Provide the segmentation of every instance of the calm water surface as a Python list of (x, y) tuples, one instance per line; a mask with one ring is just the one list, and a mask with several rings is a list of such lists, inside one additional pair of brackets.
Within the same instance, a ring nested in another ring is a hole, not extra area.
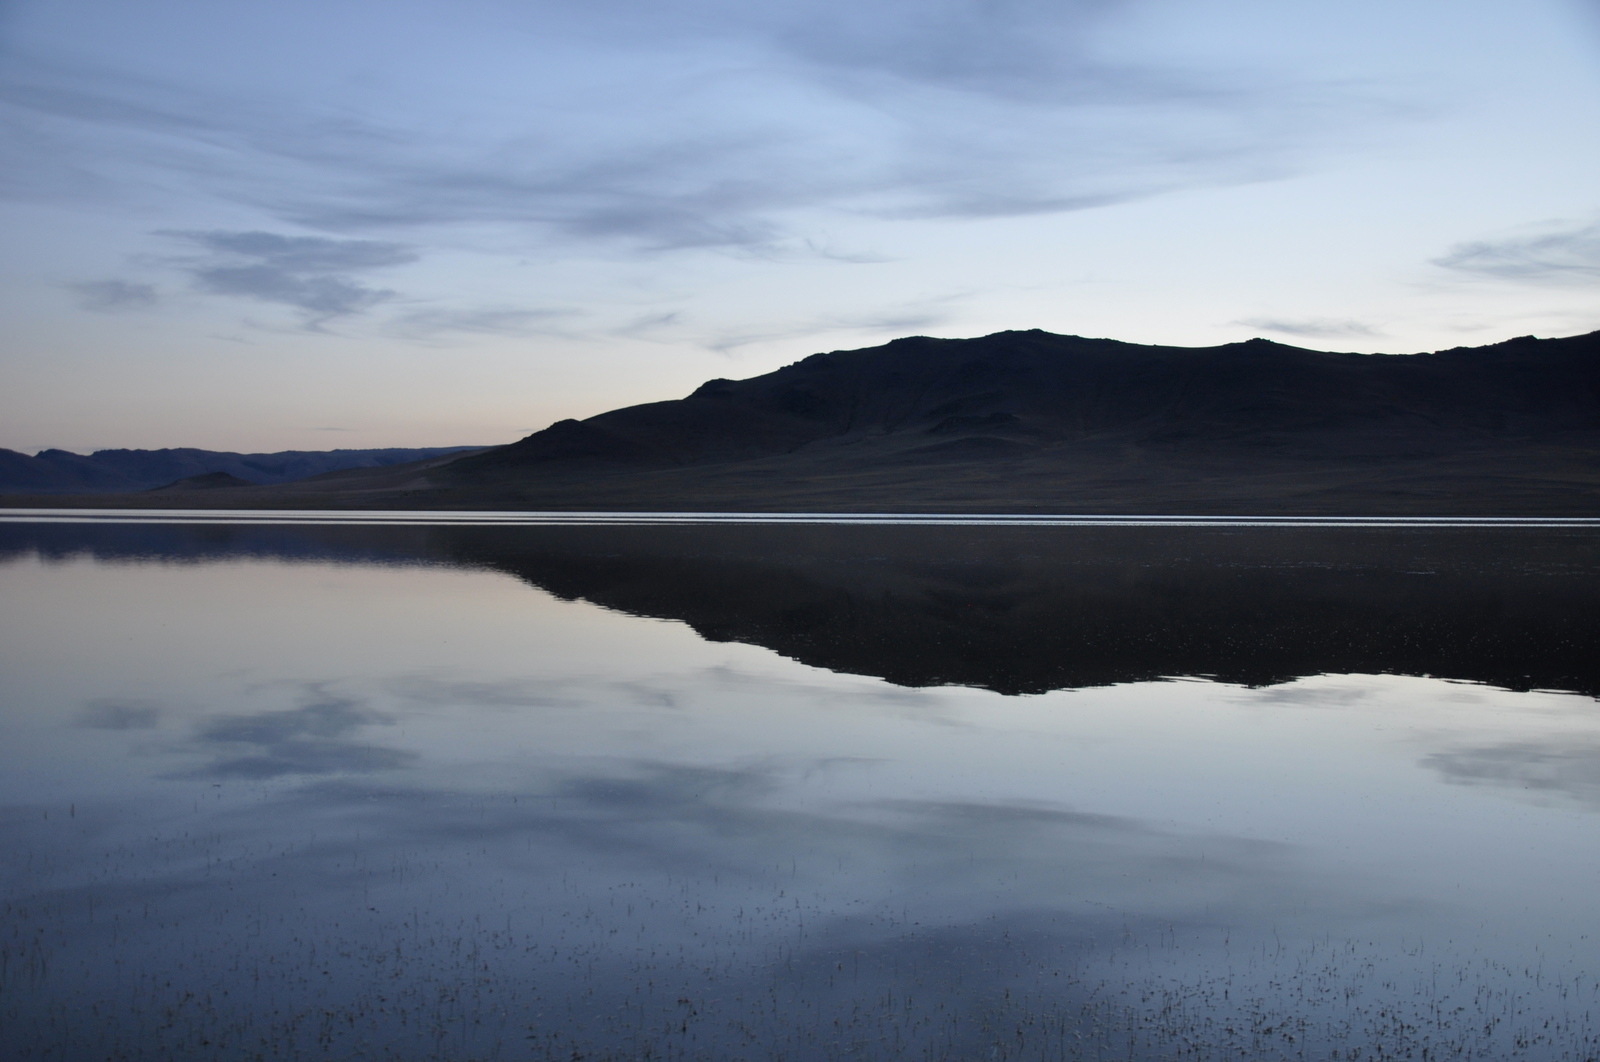
[(1595, 1058), (1600, 1039), (1600, 533), (1591, 528), (296, 526), (6, 522), (0, 538), (0, 1057), (24, 1059), (514, 1059)]

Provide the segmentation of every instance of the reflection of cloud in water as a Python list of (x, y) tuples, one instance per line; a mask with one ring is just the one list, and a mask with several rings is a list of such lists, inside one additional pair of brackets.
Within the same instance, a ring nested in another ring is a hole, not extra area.
[(434, 706), (470, 705), (489, 707), (580, 707), (588, 702), (585, 698), (563, 692), (575, 683), (556, 679), (537, 679), (492, 681), (448, 679), (435, 676), (417, 675), (393, 679), (384, 684), (385, 691), (407, 701)]
[(383, 682), (382, 691), (403, 701), (432, 708), (448, 707), (581, 709), (601, 705), (680, 710), (712, 694), (746, 693), (761, 700), (786, 699), (835, 705), (846, 695), (852, 711), (871, 709), (919, 722), (965, 728), (971, 725), (952, 710), (948, 699), (924, 691), (894, 686), (877, 679), (846, 676), (826, 682), (807, 681), (784, 675), (756, 672), (720, 665), (623, 681), (606, 674), (572, 674), (485, 681), (429, 674), (404, 676)]
[(1370, 688), (1357, 686), (1335, 686), (1319, 685), (1311, 686), (1295, 683), (1251, 692), (1246, 703), (1309, 708), (1341, 708), (1350, 706), (1372, 697), (1375, 691)]
[[(748, 1059), (754, 1041), (785, 1058), (991, 1057), (1001, 1039), (1019, 1057), (1053, 1057), (1062, 1037), (1104, 1037), (1092, 1046), (1128, 1058), (1131, 1033), (1156, 1038), (1131, 1057), (1161, 1059), (1200, 1027), (1178, 1012), (1165, 1032), (1140, 1015), (1188, 1003), (1212, 1018), (1229, 1013), (1223, 988), (1245, 1000), (1276, 991), (1271, 1025), (1304, 1007), (1281, 986), (1311, 983), (1329, 1000), (1370, 974), (1370, 963), (1300, 946), (1282, 956), (1259, 943), (1300, 919), (1315, 935), (1350, 924), (1357, 901), (1301, 865), (1296, 848), (1237, 837), (1183, 835), (1144, 819), (1090, 813), (1042, 801), (888, 799), (826, 803), (796, 783), (847, 765), (833, 759), (716, 767), (615, 759), (537, 769), (495, 792), (421, 784), (422, 770), (384, 780), (323, 777), (251, 800), (246, 787), (224, 787), (210, 822), (173, 821), (185, 841), (151, 840), (136, 816), (115, 879), (68, 835), (53, 838), (60, 857), (81, 862), (80, 884), (29, 901), (34, 921), (69, 920), (78, 951), (51, 957), (68, 975), (49, 991), (98, 1001), (107, 1026), (124, 1032), (166, 1012), (129, 1010), (127, 987), (106, 971), (108, 955), (127, 968), (184, 971), (171, 990), (152, 984), (146, 995), (166, 1007), (181, 987), (209, 979), (239, 986), (233, 997), (186, 1020), (195, 1037), (234, 1034), (264, 1004), (312, 1029), (336, 1013), (333, 1049), (358, 1054), (357, 1039), (407, 1044), (460, 1021), (462, 997), (474, 1001), (456, 1057), (489, 1057), (493, 1041), (550, 1040), (530, 1057), (639, 1057), (670, 1028), (704, 1059)], [(359, 704), (323, 696), (297, 709), (212, 720), (204, 731), (229, 744), (340, 740), (374, 720)], [(1358, 1038), (1371, 1003), (1338, 995)], [(48, 823), (28, 821), (32, 843), (49, 843)], [(398, 1057), (439, 1057), (433, 1045)], [(1333, 973), (1303, 980), (1320, 962)]]
[[(841, 695), (840, 681), (813, 682), (724, 665), (715, 665), (633, 680), (618, 680), (606, 673), (549, 675), (533, 678), (490, 681), (448, 678), (434, 674), (405, 676), (384, 682), (385, 691), (407, 700), (434, 705), (456, 705), (554, 707), (580, 706), (612, 699), (609, 694), (622, 693), (626, 702), (665, 707), (679, 707), (686, 691), (749, 689), (771, 698), (773, 689), (781, 689), (786, 695), (832, 701)], [(941, 699), (922, 691), (893, 686), (876, 679), (846, 676), (851, 702), (883, 703), (902, 706), (937, 707)]]
[[(1002, 910), (1062, 910), (1090, 905), (1180, 922), (1244, 925), (1300, 907), (1315, 892), (1325, 914), (1348, 909), (1305, 875), (1294, 846), (1237, 837), (1170, 832), (1138, 819), (1092, 814), (1038, 801), (934, 801), (893, 799), (831, 803), (801, 796), (797, 782), (817, 773), (844, 769), (849, 761), (774, 763), (729, 767), (609, 760), (542, 772), (502, 795), (329, 779), (279, 796), (281, 821), (359, 821), (365, 848), (393, 845), (397, 853), (460, 843), (499, 853), (523, 875), (563, 868), (562, 873), (697, 878), (704, 890), (713, 876), (732, 888), (764, 887), (782, 879), (792, 891), (847, 892), (870, 904), (890, 897), (919, 906), (932, 923), (988, 916)], [(838, 914), (822, 904), (809, 915), (818, 926)]]
[(200, 727), (195, 740), (215, 758), (211, 764), (194, 773), (215, 777), (263, 779), (294, 775), (321, 775), (345, 772), (371, 772), (407, 766), (418, 757), (413, 753), (350, 739), (353, 733), (367, 726), (392, 724), (392, 718), (363, 706), (358, 700), (331, 695), (315, 685), (305, 688), (305, 703), (299, 708), (211, 718)]
[(675, 708), (680, 706), (679, 695), (657, 683), (611, 680), (599, 675), (583, 676), (574, 675), (488, 681), (446, 678), (435, 675), (414, 675), (390, 680), (384, 684), (385, 691), (402, 700), (431, 707), (524, 708), (585, 708), (600, 702)]
[(1525, 798), (1541, 802), (1565, 802), (1600, 811), (1600, 744), (1568, 741), (1542, 743), (1529, 741), (1507, 743), (1430, 754), (1421, 761), (1422, 765), (1438, 772), (1444, 782), (1456, 785), (1492, 787), (1516, 791)]
[(160, 707), (152, 702), (104, 699), (88, 702), (77, 715), (76, 724), (84, 728), (113, 731), (137, 730), (154, 728), (158, 723), (161, 712)]
[[(1170, 1058), (1200, 1033), (1233, 1046), (1227, 1057), (1263, 1057), (1258, 1029), (1290, 1022), (1299, 1043), (1319, 1035), (1328, 1049), (1371, 1044), (1368, 1023), (1380, 1008), (1425, 1011), (1457, 1000), (1376, 990), (1372, 982), (1430, 985), (1434, 958), (1313, 946), (1306, 940), (1370, 924), (1371, 899), (1303, 865), (1297, 847), (1236, 836), (1185, 834), (1148, 819), (1093, 813), (1042, 800), (914, 799), (900, 789), (882, 799), (837, 799), (805, 781), (861, 762), (836, 756), (715, 765), (614, 758), (519, 763), (519, 777), (476, 789), (478, 765), (362, 778), (338, 758), (364, 729), (391, 721), (357, 700), (307, 685), (298, 707), (207, 719), (195, 736), (218, 759), (209, 776), (321, 775), (288, 787), (203, 787), (217, 811), (170, 820), (164, 838), (137, 814), (93, 849), (35, 815), (6, 827), (8, 840), (53, 854), (59, 887), (29, 898), (30, 925), (73, 945), (48, 957), (59, 974), (38, 997), (96, 1001), (99, 1027), (165, 1044), (166, 1015), (192, 983), (232, 984), (234, 994), (182, 1024), (194, 1037), (244, 1036), (268, 1005), (301, 1053), (359, 1054), (361, 1041), (412, 1045), (398, 1057), (440, 1057), (439, 1044), (419, 1045), (438, 1028), (463, 1028), (454, 1057), (491, 1057), (497, 1044), (541, 1039), (531, 1057), (640, 1057), (670, 1029), (705, 1059), (749, 1058), (753, 1036), (775, 1058), (1044, 1057), (1083, 1034), (1086, 1057)], [(150, 980), (134, 995), (112, 970), (182, 971), (169, 988)], [(83, 1037), (111, 1054), (118, 1045), (89, 1027)], [(309, 1039), (334, 1014), (331, 1046)], [(116, 848), (120, 862), (108, 880), (101, 851)]]

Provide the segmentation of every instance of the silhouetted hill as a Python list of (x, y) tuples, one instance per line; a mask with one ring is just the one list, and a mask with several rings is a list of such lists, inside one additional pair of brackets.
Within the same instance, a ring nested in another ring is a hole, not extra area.
[(210, 487), (284, 483), (336, 470), (383, 467), (474, 449), (469, 447), (304, 451), (246, 454), (185, 448), (154, 450), (105, 449), (85, 456), (54, 448), (32, 456), (0, 448), (0, 493), (61, 494), (147, 490), (214, 473), (225, 473), (238, 483), (209, 482)]
[(225, 472), (212, 472), (184, 478), (157, 488), (152, 488), (152, 492), (210, 490), (255, 486), (251, 482)]
[(1403, 356), (1316, 352), (1261, 340), (1199, 349), (1144, 346), (1035, 332), (1005, 332), (973, 340), (903, 339), (872, 349), (816, 355), (778, 371), (743, 381), (711, 380), (685, 399), (620, 409), (582, 421), (564, 421), (514, 444), (453, 461), (430, 480), (442, 496), (475, 494), (508, 507), (563, 508), (1020, 511), (1339, 512), (1600, 512), (1600, 333), (1557, 340), (1518, 339), (1487, 347)]
[(577, 510), (1484, 514), (1600, 515), (1600, 332), (1562, 339), (1520, 338), (1489, 346), (1410, 355), (1330, 354), (1259, 340), (1207, 348), (1154, 347), (1028, 330), (965, 340), (912, 337), (869, 349), (818, 354), (752, 380), (711, 380), (685, 398), (624, 408), (579, 421), (563, 421), (506, 447), (391, 469), (336, 473), (292, 486), (207, 491), (206, 505)]
[(1518, 339), (1488, 347), (1406, 356), (1325, 353), (1259, 340), (1199, 349), (1144, 346), (1035, 332), (1005, 332), (973, 340), (909, 338), (866, 350), (818, 354), (778, 371), (743, 381), (711, 380), (685, 399), (619, 409), (582, 421), (564, 421), (515, 443), (453, 463), (452, 475), (480, 478), (547, 467), (683, 468), (778, 456), (872, 456), (908, 465), (966, 460), (1022, 459), (1070, 449), (1107, 446), (1162, 450), (1205, 447), (1359, 458), (1432, 455), (1509, 442), (1595, 442), (1600, 431), (1600, 333), (1561, 340)]

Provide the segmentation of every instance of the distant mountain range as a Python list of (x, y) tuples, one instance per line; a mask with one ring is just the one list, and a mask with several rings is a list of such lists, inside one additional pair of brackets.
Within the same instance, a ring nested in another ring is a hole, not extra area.
[(152, 450), (104, 449), (85, 456), (58, 449), (45, 450), (33, 456), (0, 448), (0, 493), (63, 494), (141, 491), (206, 477), (192, 486), (240, 486), (281, 484), (329, 472), (355, 468), (377, 468), (412, 462), (479, 448), (470, 447), (353, 449), (245, 454), (185, 448)]
[(1205, 348), (1145, 346), (1034, 330), (960, 340), (913, 337), (862, 350), (816, 354), (777, 371), (742, 381), (712, 380), (681, 400), (651, 403), (561, 422), (511, 445), (395, 467), (337, 472), (287, 487), (218, 487), (161, 505), (596, 510), (1513, 514), (1600, 515), (1600, 332), (1560, 339), (1519, 338), (1488, 346), (1409, 355), (1329, 353), (1258, 340)]

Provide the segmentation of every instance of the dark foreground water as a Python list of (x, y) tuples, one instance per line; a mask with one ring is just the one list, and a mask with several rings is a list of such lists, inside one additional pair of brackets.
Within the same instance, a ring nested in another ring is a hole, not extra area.
[(1600, 1052), (1600, 530), (1586, 527), (586, 526), (35, 523), (0, 524), (0, 1059), (1589, 1059)]

